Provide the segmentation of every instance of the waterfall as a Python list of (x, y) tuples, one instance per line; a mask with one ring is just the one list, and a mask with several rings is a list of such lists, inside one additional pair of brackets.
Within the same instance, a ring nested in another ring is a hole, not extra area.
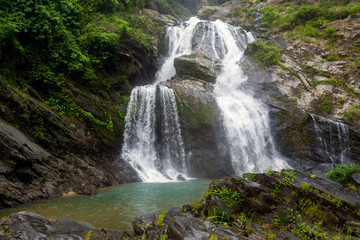
[(233, 169), (238, 174), (251, 171), (261, 171), (267, 168), (280, 169), (288, 166), (278, 155), (271, 134), (267, 107), (249, 93), (247, 89), (243, 89), (242, 83), (246, 82), (247, 78), (243, 73), (239, 64), (248, 43), (254, 40), (251, 34), (238, 27), (234, 27), (218, 20), (214, 22), (210, 21), (202, 21), (194, 17), (179, 26), (170, 27), (166, 30), (169, 44), (169, 53), (157, 74), (155, 83), (151, 85), (135, 87), (132, 92), (125, 122), (124, 144), (122, 151), (122, 158), (128, 161), (138, 173), (143, 181), (168, 181), (186, 177), (187, 168), (185, 159), (186, 155), (184, 148), (175, 98), (173, 90), (158, 84), (175, 76), (175, 70), (173, 64), (175, 57), (201, 52), (208, 56), (212, 56), (210, 61), (213, 66), (221, 64), (221, 72), (218, 76), (214, 88), (214, 95), (221, 112)]
[[(195, 27), (200, 20), (196, 18), (191, 18), (190, 20), (179, 26), (167, 28), (167, 32), (166, 36), (169, 41), (169, 53), (160, 69), (156, 75), (156, 79), (153, 85), (135, 87), (132, 91), (125, 121), (124, 144), (122, 150), (122, 158), (129, 162), (137, 172), (139, 176), (143, 181), (152, 182), (166, 181), (186, 178), (185, 155), (175, 97), (173, 90), (163, 86), (159, 86), (160, 83), (169, 79), (176, 74), (173, 64), (175, 58), (182, 55), (190, 54), (192, 50), (192, 45), (191, 41)], [(162, 137), (159, 142), (156, 137), (156, 121), (160, 121)], [(158, 120), (156, 116), (157, 107), (162, 111)], [(159, 99), (157, 104), (157, 95)]]
[(243, 56), (244, 51), (248, 43), (254, 40), (252, 35), (218, 20), (214, 22), (217, 33), (217, 37), (223, 53), (221, 74), (217, 78), (215, 88), (215, 94), (218, 104), (222, 111), (224, 120), (224, 124), (227, 135), (232, 163), (236, 173), (240, 173), (252, 171), (261, 171), (267, 168), (280, 169), (288, 166), (284, 160), (278, 156), (271, 133), (269, 123), (269, 117), (267, 107), (246, 91), (241, 84), (248, 80), (239, 66), (239, 62)]
[[(349, 132), (347, 125), (336, 121), (312, 114), (310, 114), (311, 118), (312, 118), (316, 136), (316, 139), (321, 151), (322, 156), (325, 160), (329, 160), (335, 164), (348, 162), (351, 149), (350, 147)], [(317, 122), (316, 118), (317, 118), (322, 122)]]

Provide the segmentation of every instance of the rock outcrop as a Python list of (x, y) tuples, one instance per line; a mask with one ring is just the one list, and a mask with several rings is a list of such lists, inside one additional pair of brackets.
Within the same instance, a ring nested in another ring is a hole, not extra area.
[(192, 55), (187, 55), (179, 57), (174, 60), (174, 66), (176, 70), (177, 76), (184, 77), (186, 77), (191, 76), (191, 77), (200, 79), (208, 82), (215, 83), (216, 77), (216, 73), (212, 65), (213, 65), (212, 59), (206, 56), (202, 53), (201, 52), (197, 52)]
[[(22, 95), (16, 90), (0, 79), (1, 101), (7, 103), (0, 106), (0, 111), (3, 119), (0, 120), (0, 208), (9, 207), (19, 204), (28, 203), (46, 198), (52, 198), (60, 196), (64, 193), (73, 192), (80, 194), (94, 194), (98, 187), (139, 181), (135, 171), (125, 162), (117, 158), (117, 154), (114, 148), (119, 146), (114, 136), (104, 127), (91, 132), (83, 122), (62, 118), (40, 101), (27, 95)], [(99, 109), (90, 105), (89, 96), (84, 94), (77, 89), (79, 101), (84, 101), (84, 109), (96, 113)], [(106, 104), (94, 96), (92, 101), (102, 106)], [(117, 123), (113, 127), (115, 132), (120, 132), (121, 128)], [(122, 121), (115, 115), (114, 120)]]
[(176, 77), (171, 80), (164, 83), (167, 86), (173, 89), (176, 92), (178, 109), (181, 125), (182, 136), (184, 140), (186, 156), (187, 168), (189, 170), (188, 175), (192, 177), (220, 177), (234, 174), (231, 164), (223, 128), (222, 125), (222, 119), (219, 108), (212, 94), (213, 85), (211, 83), (191, 77), (187, 78)]
[(88, 223), (74, 220), (74, 219), (64, 217), (52, 220), (30, 212), (20, 212), (11, 215), (9, 218), (1, 222), (1, 226), (2, 230), (0, 234), (0, 239), (67, 239), (75, 239), (73, 240), (92, 239), (104, 240), (107, 239), (128, 239), (134, 236), (132, 233), (125, 231), (101, 228), (96, 228)]
[(150, 0), (146, 0), (146, 7), (150, 9), (155, 10), (160, 13), (165, 14), (171, 14), (179, 18), (184, 18), (188, 17), (192, 15), (196, 15), (199, 9), (204, 6), (208, 4), (208, 0), (181, 0), (176, 2), (158, 1)]

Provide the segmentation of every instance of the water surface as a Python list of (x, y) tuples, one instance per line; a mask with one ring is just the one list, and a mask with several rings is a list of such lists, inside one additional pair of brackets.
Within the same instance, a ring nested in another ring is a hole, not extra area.
[(211, 180), (205, 179), (196, 179), (187, 181), (160, 183), (138, 183), (123, 185), (102, 190), (97, 195), (91, 196), (79, 196), (67, 198), (62, 198), (44, 201), (24, 206), (1, 210), (0, 213), (0, 218), (20, 211), (31, 211), (49, 218), (70, 217), (82, 221), (86, 221), (97, 227), (103, 227), (126, 230), (132, 230), (131, 224), (135, 217), (162, 211), (167, 210), (173, 207), (179, 207), (185, 204), (192, 203), (194, 199), (200, 199), (202, 196)]

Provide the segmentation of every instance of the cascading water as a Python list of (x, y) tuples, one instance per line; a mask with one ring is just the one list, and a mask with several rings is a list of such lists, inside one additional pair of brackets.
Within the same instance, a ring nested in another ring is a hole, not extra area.
[(223, 113), (224, 123), (227, 135), (233, 167), (236, 173), (255, 171), (261, 171), (267, 168), (279, 169), (287, 167), (287, 163), (279, 157), (274, 145), (269, 125), (268, 112), (266, 106), (247, 93), (242, 88), (241, 84), (248, 80), (239, 66), (239, 62), (248, 43), (254, 40), (251, 34), (245, 34), (237, 28), (231, 26), (218, 20), (214, 23), (217, 33), (217, 37), (221, 47), (224, 56), (222, 59), (222, 72), (217, 78), (215, 89), (215, 94), (217, 102)]
[[(349, 129), (345, 124), (338, 122), (312, 114), (310, 114), (313, 121), (316, 137), (318, 143), (321, 148), (321, 153), (324, 158), (329, 160), (335, 164), (341, 163), (345, 163), (349, 161), (348, 157), (349, 157), (351, 149), (350, 146), (349, 133)], [(316, 119), (317, 118), (323, 122), (324, 122), (324, 125), (319, 125)]]
[[(175, 96), (172, 90), (166, 87), (157, 85), (161, 82), (169, 79), (176, 74), (173, 64), (174, 59), (179, 56), (191, 53), (192, 49), (191, 40), (195, 26), (200, 20), (196, 18), (191, 18), (187, 23), (176, 27), (171, 27), (167, 29), (167, 36), (169, 39), (169, 54), (161, 68), (157, 73), (155, 83), (151, 85), (135, 87), (132, 91), (125, 121), (124, 145), (122, 151), (122, 158), (126, 160), (132, 165), (139, 175), (142, 180), (149, 182), (174, 180), (178, 178), (186, 178), (185, 155), (176, 103)], [(162, 111), (160, 120), (162, 124), (162, 140), (157, 145), (156, 132), (156, 98), (158, 95), (160, 99), (160, 106), (159, 107)]]
[[(220, 63), (222, 68), (215, 85), (214, 94), (223, 116), (225, 130), (233, 168), (237, 174), (250, 171), (260, 171), (270, 167), (278, 169), (288, 166), (285, 162), (277, 156), (269, 125), (268, 112), (266, 106), (242, 89), (242, 83), (248, 80), (239, 66), (239, 62), (248, 43), (254, 40), (252, 36), (240, 28), (233, 27), (218, 20), (214, 22), (208, 21), (201, 21), (196, 18), (192, 18), (181, 26), (167, 28), (167, 36), (169, 40), (169, 54), (157, 75), (154, 85), (136, 87), (132, 92), (127, 114), (122, 155), (124, 159), (131, 163), (143, 181), (163, 181), (176, 179), (180, 175), (186, 178), (186, 155), (184, 150), (174, 92), (168, 88), (158, 84), (169, 79), (176, 74), (173, 64), (175, 57), (187, 55), (197, 52), (202, 52), (211, 57), (210, 63), (214, 66)], [(161, 140), (157, 139), (155, 121), (161, 121)], [(160, 117), (155, 116), (157, 107), (161, 109)]]

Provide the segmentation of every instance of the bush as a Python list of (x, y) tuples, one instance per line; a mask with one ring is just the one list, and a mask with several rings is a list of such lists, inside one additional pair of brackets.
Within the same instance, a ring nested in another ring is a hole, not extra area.
[(330, 171), (324, 176), (343, 185), (345, 185), (347, 182), (349, 177), (353, 174), (357, 172), (360, 172), (360, 167), (358, 164), (354, 163), (346, 163), (337, 166), (334, 168), (330, 169)]
[(281, 58), (280, 53), (281, 53), (280, 49), (277, 45), (273, 45), (266, 43), (261, 39), (258, 39), (258, 40), (250, 44), (253, 49), (249, 54), (251, 56), (258, 60), (258, 62), (262, 63), (265, 67), (268, 67), (272, 65), (277, 64), (281, 61)]
[(263, 22), (264, 26), (269, 28), (274, 24), (272, 23), (280, 17), (278, 13), (276, 13), (274, 8), (271, 6), (264, 6), (266, 7), (262, 8), (261, 12), (264, 14), (261, 20)]
[(354, 121), (360, 120), (360, 111), (356, 108), (355, 107), (350, 109), (345, 113), (345, 116), (349, 118), (349, 120)]
[(326, 113), (330, 113), (332, 111), (333, 107), (333, 105), (331, 101), (330, 97), (326, 96), (322, 98), (317, 106), (319, 110)]
[(321, 8), (317, 6), (314, 6), (304, 5), (295, 13), (293, 21), (295, 24), (296, 25), (303, 25), (307, 23), (308, 21), (312, 20), (316, 20), (322, 17), (326, 17), (327, 13), (327, 11), (325, 8)]

